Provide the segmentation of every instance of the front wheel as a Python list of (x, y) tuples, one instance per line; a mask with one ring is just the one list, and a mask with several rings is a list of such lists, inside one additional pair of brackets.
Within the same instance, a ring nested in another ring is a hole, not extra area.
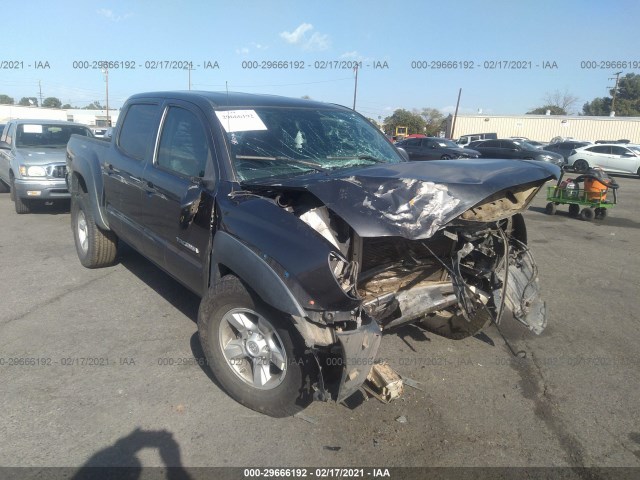
[(114, 232), (100, 229), (96, 224), (93, 215), (88, 207), (87, 193), (82, 192), (72, 197), (71, 204), (71, 227), (73, 232), (76, 249), (79, 258), (82, 265), (88, 268), (99, 268), (108, 266), (113, 264), (115, 260), (117, 252), (117, 245), (118, 239)]
[(550, 202), (546, 204), (545, 212), (549, 215), (554, 215), (556, 212), (556, 207), (555, 203), (551, 202)]
[(577, 160), (573, 165), (575, 171), (579, 173), (585, 173), (588, 171), (589, 167), (588, 163), (584, 160)]
[(573, 217), (578, 217), (578, 216), (580, 212), (580, 206), (577, 204), (570, 204), (569, 207), (569, 215)]
[(292, 415), (306, 407), (312, 400), (312, 383), (315, 379), (313, 358), (306, 352), (304, 342), (286, 315), (266, 305), (235, 276), (229, 274), (213, 285), (202, 299), (198, 315), (198, 329), (201, 344), (209, 366), (217, 379), (230, 396), (250, 409), (275, 417), (283, 417)]
[(16, 194), (15, 186), (15, 182), (13, 178), (11, 178), (11, 184), (10, 188), (11, 194), (11, 200), (13, 200), (16, 213), (19, 214), (27, 214), (31, 212), (31, 205), (30, 200), (21, 198), (20, 196)]
[(580, 213), (580, 219), (587, 221), (592, 221), (595, 217), (595, 212), (593, 208), (587, 207), (588, 208), (583, 208)]

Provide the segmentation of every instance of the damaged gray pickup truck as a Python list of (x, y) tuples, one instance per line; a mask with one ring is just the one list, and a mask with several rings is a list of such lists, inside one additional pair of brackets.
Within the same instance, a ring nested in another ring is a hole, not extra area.
[(503, 160), (452, 160), (410, 163), (367, 119), (345, 107), (283, 97), (209, 92), (165, 92), (135, 95), (126, 102), (110, 143), (73, 135), (67, 147), (68, 180), (72, 196), (72, 229), (79, 260), (88, 268), (108, 266), (116, 260), (118, 239), (126, 242), (202, 298), (198, 315), (199, 336), (208, 364), (222, 387), (239, 403), (272, 416), (289, 416), (317, 399), (342, 401), (359, 390), (370, 372), (384, 331), (415, 321), (452, 339), (472, 335), (508, 314), (537, 334), (546, 326), (545, 306), (539, 295), (536, 265), (529, 251), (522, 213), (545, 182), (560, 175), (558, 167), (542, 162)]

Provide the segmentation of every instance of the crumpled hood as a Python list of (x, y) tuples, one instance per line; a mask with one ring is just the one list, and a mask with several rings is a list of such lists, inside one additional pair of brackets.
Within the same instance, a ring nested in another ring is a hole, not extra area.
[(405, 162), (398, 164), (377, 165), (322, 175), (318, 174), (266, 181), (243, 182), (245, 186), (267, 186), (277, 189), (303, 189), (308, 190), (345, 221), (362, 237), (399, 236), (411, 239), (429, 238), (438, 230), (464, 212), (496, 193), (514, 186), (536, 183), (542, 184), (552, 178), (558, 178), (561, 170), (554, 165), (542, 162), (509, 160), (473, 160), (414, 162)]
[(41, 148), (31, 147), (29, 148), (20, 148), (16, 149), (16, 159), (21, 163), (32, 165), (45, 165), (53, 163), (66, 163), (66, 148), (63, 147), (59, 148)]

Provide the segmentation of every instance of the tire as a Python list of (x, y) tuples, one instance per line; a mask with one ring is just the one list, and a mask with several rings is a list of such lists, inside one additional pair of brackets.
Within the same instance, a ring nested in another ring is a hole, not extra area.
[(573, 165), (574, 170), (579, 173), (586, 173), (589, 169), (589, 164), (584, 160), (580, 159), (580, 160), (575, 161)]
[(587, 221), (592, 221), (595, 217), (595, 212), (593, 208), (588, 207), (583, 209), (582, 209), (580, 213), (580, 219)]
[(443, 154), (440, 158), (443, 160), (447, 160), (451, 159), (451, 156), (450, 156), (446, 154), (444, 156)]
[(551, 202), (548, 202), (545, 209), (545, 213), (549, 215), (555, 215), (556, 211), (556, 207), (555, 203)]
[(604, 220), (607, 216), (608, 212), (606, 208), (602, 207), (600, 207), (595, 209), (595, 218), (598, 219), (602, 219)]
[(313, 399), (312, 384), (316, 377), (313, 357), (305, 352), (304, 341), (285, 314), (266, 305), (234, 275), (227, 275), (210, 287), (201, 302), (198, 314), (198, 329), (201, 344), (210, 368), (225, 391), (235, 400), (253, 410), (274, 417), (284, 417), (292, 415), (306, 407)]
[(472, 318), (470, 322), (465, 319), (462, 314), (457, 314), (445, 311), (430, 315), (420, 321), (418, 324), (428, 331), (444, 337), (455, 340), (461, 340), (470, 337), (479, 333), (490, 324), (491, 320), (489, 313), (485, 310), (476, 316)]
[(577, 204), (570, 204), (569, 207), (569, 215), (573, 217), (578, 217), (578, 216), (580, 212), (580, 206)]
[(10, 186), (5, 183), (1, 180), (0, 181), (0, 193), (6, 193), (10, 192), (11, 189)]
[(30, 200), (24, 199), (16, 195), (15, 188), (15, 183), (13, 178), (11, 178), (11, 188), (10, 186), (11, 194), (11, 198), (14, 202), (15, 210), (17, 214), (27, 214), (31, 212), (31, 204)]
[(93, 215), (88, 207), (87, 193), (81, 192), (72, 196), (71, 203), (71, 226), (73, 233), (76, 250), (81, 264), (87, 268), (99, 268), (109, 266), (114, 263), (117, 253), (117, 247), (118, 239), (114, 232), (100, 229), (96, 224)]

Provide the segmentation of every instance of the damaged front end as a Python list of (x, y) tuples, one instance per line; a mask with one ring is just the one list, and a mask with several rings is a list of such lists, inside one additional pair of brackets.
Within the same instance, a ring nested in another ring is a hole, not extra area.
[[(307, 179), (296, 178), (287, 182), (243, 186), (255, 197), (269, 200), (286, 216), (276, 222), (284, 226), (293, 217), (299, 222), (295, 227), (306, 241), (321, 241), (324, 250), (314, 249), (313, 256), (324, 257), (324, 266), (310, 267), (296, 275), (297, 294), (304, 311), (294, 317), (295, 324), (320, 366), (319, 398), (327, 398), (332, 378), (330, 370), (339, 369), (332, 395), (340, 402), (359, 390), (372, 371), (383, 332), (416, 321), (433, 332), (456, 339), (476, 334), (490, 323), (499, 324), (506, 311), (537, 335), (547, 326), (545, 304), (540, 298), (536, 264), (526, 244), (526, 229), (522, 214), (544, 182), (558, 174), (553, 169), (530, 166), (526, 162), (476, 161), (465, 170), (461, 160), (452, 176), (450, 163), (418, 167), (414, 164), (367, 168), (355, 174)], [(269, 253), (284, 265), (299, 245)]]

